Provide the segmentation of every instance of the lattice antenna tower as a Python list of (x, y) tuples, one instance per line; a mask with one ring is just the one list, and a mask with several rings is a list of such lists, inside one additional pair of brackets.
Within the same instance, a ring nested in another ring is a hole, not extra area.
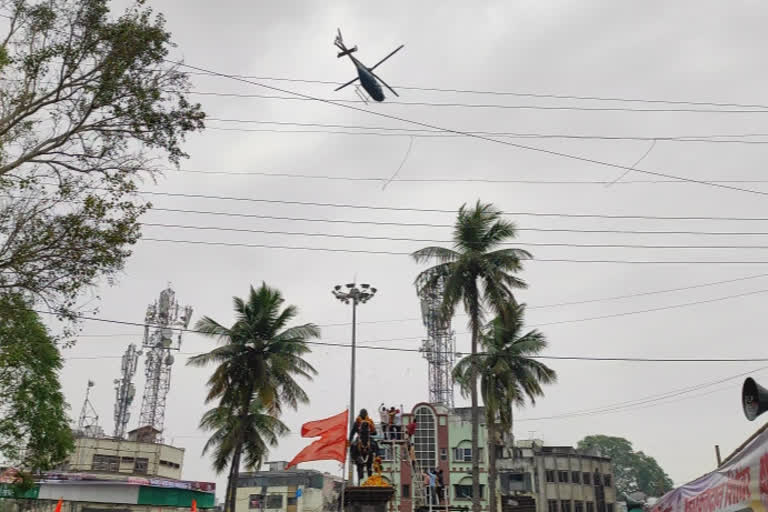
[(114, 380), (116, 396), (114, 411), (114, 429), (113, 436), (118, 439), (125, 438), (126, 428), (130, 418), (130, 408), (134, 399), (136, 390), (133, 380), (138, 364), (138, 357), (143, 353), (137, 349), (135, 344), (130, 344), (122, 357), (121, 368), (121, 378)]
[(103, 437), (103, 431), (99, 425), (99, 416), (90, 400), (90, 390), (95, 384), (93, 380), (88, 380), (87, 385), (85, 398), (81, 410), (77, 426), (77, 433), (82, 436), (89, 437)]
[(428, 362), (428, 375), (429, 397), (430, 403), (441, 404), (450, 409), (454, 408), (454, 385), (452, 375), (452, 371), (455, 361), (455, 334), (451, 327), (451, 318), (443, 318), (441, 311), (442, 299), (445, 283), (445, 278), (440, 278), (435, 289), (427, 290), (417, 284), (417, 292), (421, 301), (422, 320), (427, 332), (428, 338), (423, 341), (420, 351)]
[(177, 351), (181, 348), (182, 332), (189, 324), (192, 313), (192, 306), (181, 307), (176, 300), (175, 292), (169, 287), (161, 292), (158, 300), (148, 307), (145, 319), (145, 331), (143, 345), (146, 354), (145, 365), (145, 375), (146, 379), (139, 421), (139, 428), (149, 427), (155, 431), (154, 438), (155, 442), (161, 442), (163, 429), (167, 396), (170, 388), (171, 369), (174, 362), (172, 351)]

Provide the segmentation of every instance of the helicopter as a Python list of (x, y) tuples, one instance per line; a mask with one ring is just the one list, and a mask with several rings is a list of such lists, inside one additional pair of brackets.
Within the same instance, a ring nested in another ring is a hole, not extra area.
[(338, 29), (338, 33), (334, 43), (342, 52), (338, 53), (337, 58), (348, 56), (356, 67), (359, 76), (336, 88), (336, 92), (350, 85), (359, 80), (361, 85), (374, 101), (380, 102), (385, 99), (382, 88), (379, 82), (388, 88), (395, 96), (400, 96), (392, 88), (377, 75), (373, 72), (376, 68), (404, 47), (404, 45), (401, 45), (373, 66), (369, 68), (351, 54), (358, 50), (357, 46), (348, 49), (344, 44), (340, 29)]

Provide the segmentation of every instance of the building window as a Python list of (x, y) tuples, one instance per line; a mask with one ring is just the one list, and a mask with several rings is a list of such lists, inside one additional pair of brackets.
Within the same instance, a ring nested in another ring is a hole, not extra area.
[(296, 506), (297, 504), (297, 498), (295, 497), (288, 497), (287, 500), (287, 506)]
[(562, 501), (561, 502), (561, 512), (571, 512), (571, 505), (570, 501), (564, 500)]
[(579, 484), (580, 482), (581, 473), (577, 471), (572, 471), (571, 474), (571, 482), (575, 484)]
[(558, 482), (561, 483), (568, 483), (569, 479), (568, 478), (568, 471), (558, 471)]
[(600, 473), (596, 471), (595, 471), (593, 475), (593, 484), (596, 486), (602, 485), (602, 478)]
[(556, 500), (548, 500), (548, 512), (559, 512), (558, 501)]
[(574, 501), (574, 512), (584, 512), (584, 502), (580, 501), (576, 501), (575, 503)]
[(583, 476), (583, 484), (587, 485), (591, 485), (591, 474), (587, 472), (584, 472), (582, 476)]
[(440, 448), (440, 460), (443, 461), (447, 461), (448, 459), (448, 452), (447, 448)]
[(611, 487), (611, 475), (609, 474), (607, 474), (603, 476), (604, 484), (605, 487)]
[[(463, 485), (455, 484), (454, 487), (455, 499), (460, 500), (468, 500), (472, 499), (472, 485)], [(482, 500), (484, 493), (484, 485), (480, 485), (480, 497)]]
[(385, 444), (381, 443), (383, 444), (378, 446), (383, 447), (383, 455), (382, 460), (385, 461), (392, 461), (393, 459), (393, 445), (391, 444)]
[(431, 408), (427, 406), (420, 406), (413, 412), (417, 423), (417, 427), (414, 436), (414, 447), (415, 457), (421, 468), (432, 468), (437, 466), (437, 456), (436, 421), (435, 416)]
[(605, 508), (606, 506), (606, 512), (614, 512), (614, 504), (612, 503), (606, 503)]
[(554, 483), (555, 481), (555, 471), (553, 470), (546, 470), (545, 472), (546, 482), (549, 483)]
[(251, 509), (259, 509), (260, 507), (260, 495), (256, 494), (251, 494), (249, 497), (249, 503), (248, 508)]
[(92, 470), (96, 471), (113, 472), (118, 472), (120, 463), (120, 457), (109, 455), (94, 454), (92, 461)]
[(497, 460), (498, 459), (503, 459), (504, 457), (504, 453), (503, 446), (497, 445), (494, 447)]
[(402, 498), (409, 498), (411, 497), (410, 492), (410, 485), (408, 484), (402, 484), (401, 497)]
[[(132, 457), (122, 457), (121, 459), (121, 463), (126, 464), (133, 464), (134, 462), (134, 458)], [(163, 462), (162, 460), (161, 463)]]
[(271, 494), (267, 496), (266, 505), (266, 509), (283, 509), (283, 495), (277, 494)]
[(134, 464), (134, 468), (133, 472), (139, 474), (147, 474), (148, 470), (148, 458), (136, 458)]
[(594, 512), (594, 503), (592, 502), (586, 502), (586, 512)]
[(461, 462), (472, 462), (472, 448), (454, 448), (454, 461)]

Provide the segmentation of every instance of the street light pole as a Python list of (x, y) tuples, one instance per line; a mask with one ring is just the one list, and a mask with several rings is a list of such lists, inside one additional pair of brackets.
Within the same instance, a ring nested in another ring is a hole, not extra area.
[[(352, 305), (352, 332), (351, 355), (350, 396), (350, 410), (349, 417), (350, 421), (349, 428), (351, 433), (356, 416), (355, 413), (355, 385), (356, 363), (356, 309), (359, 304), (364, 304), (375, 296), (377, 289), (366, 283), (361, 284), (359, 289), (355, 283), (350, 283), (345, 285), (347, 291), (342, 290), (342, 285), (336, 285), (331, 293), (342, 303)], [(353, 475), (352, 462), (350, 461), (348, 472), (348, 480), (352, 483)]]

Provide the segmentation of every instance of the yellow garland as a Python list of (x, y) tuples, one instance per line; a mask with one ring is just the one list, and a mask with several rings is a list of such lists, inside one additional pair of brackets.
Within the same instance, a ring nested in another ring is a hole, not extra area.
[(381, 457), (377, 456), (374, 460), (373, 464), (374, 474), (369, 477), (362, 485), (364, 487), (393, 487), (387, 483), (381, 475), (382, 471), (382, 461)]
[(375, 474), (367, 479), (362, 485), (364, 487), (391, 487), (391, 485), (386, 482), (381, 475)]

